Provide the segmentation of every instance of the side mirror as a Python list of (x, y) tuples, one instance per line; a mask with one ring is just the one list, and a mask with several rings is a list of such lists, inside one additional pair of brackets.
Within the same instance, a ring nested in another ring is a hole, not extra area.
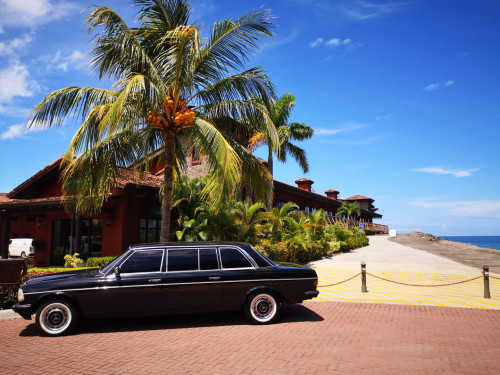
[(115, 267), (114, 269), (114, 273), (116, 278), (119, 279), (121, 278), (120, 271), (119, 267)]

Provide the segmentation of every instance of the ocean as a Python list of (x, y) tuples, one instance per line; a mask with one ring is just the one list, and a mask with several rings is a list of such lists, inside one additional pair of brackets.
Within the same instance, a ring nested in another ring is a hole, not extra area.
[(447, 240), (464, 243), (472, 244), (479, 247), (486, 248), (493, 248), (500, 251), (500, 236), (441, 236), (439, 237)]

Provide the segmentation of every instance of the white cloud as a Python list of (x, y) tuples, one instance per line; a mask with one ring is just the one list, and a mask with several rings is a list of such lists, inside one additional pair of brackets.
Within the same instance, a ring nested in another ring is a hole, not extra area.
[(78, 50), (74, 50), (70, 55), (63, 56), (61, 51), (59, 50), (54, 54), (50, 54), (44, 55), (32, 61), (35, 62), (41, 62), (47, 65), (48, 70), (59, 69), (64, 71), (68, 71), (70, 69), (82, 69), (88, 67), (88, 61), (86, 53)]
[(333, 135), (341, 133), (346, 131), (346, 129), (327, 129), (317, 128), (319, 129), (314, 129), (314, 135)]
[(414, 206), (426, 208), (442, 208), (447, 209), (447, 213), (453, 216), (483, 218), (487, 217), (492, 218), (500, 218), (500, 201), (496, 200), (481, 200), (477, 201), (465, 201), (439, 202), (417, 201), (409, 203)]
[(375, 18), (394, 13), (402, 10), (407, 3), (387, 3), (379, 4), (373, 3), (366, 1), (350, 1), (341, 6), (341, 11), (349, 18), (356, 21), (363, 21), (368, 19)]
[(472, 173), (476, 172), (480, 170), (479, 168), (465, 170), (451, 169), (447, 169), (443, 167), (439, 166), (431, 166), (433, 167), (428, 167), (416, 169), (413, 171), (418, 172), (429, 173), (437, 175), (452, 175), (456, 177), (456, 178), (469, 177), (473, 174)]
[(48, 23), (52, 21), (63, 17), (71, 12), (79, 10), (77, 5), (68, 1), (38, 0), (0, 0), (0, 9), (2, 9), (0, 20), (0, 27), (2, 30), (6, 27), (14, 27), (31, 28), (39, 25)]
[(15, 106), (8, 106), (0, 105), (0, 115), (4, 115), (8, 116), (19, 117), (25, 118), (27, 115), (31, 110), (31, 108)]
[(72, 68), (78, 69), (83, 67), (87, 65), (86, 54), (80, 51), (76, 50), (71, 53), (72, 54), (62, 59), (62, 62), (57, 65), (57, 68), (67, 71), (69, 66), (74, 67)]
[(330, 46), (338, 46), (342, 44), (342, 41), (340, 39), (336, 38), (334, 38), (327, 40), (325, 43), (325, 45)]
[[(440, 83), (432, 83), (423, 88), (428, 91), (433, 91), (439, 88), (441, 85)], [(451, 80), (449, 80), (442, 84), (442, 85), (448, 87), (449, 86), (451, 86), (455, 84), (455, 81)]]
[(39, 88), (38, 83), (30, 78), (30, 73), (25, 65), (19, 63), (15, 63), (3, 70), (0, 70), (0, 103), (9, 102), (14, 96), (31, 97)]
[(432, 91), (438, 89), (440, 85), (440, 84), (435, 83), (437, 84), (430, 84), (424, 88), (424, 89), (428, 91)]
[(0, 56), (11, 56), (15, 55), (18, 51), (23, 50), (27, 45), (33, 41), (33, 36), (26, 34), (19, 38), (15, 38), (7, 42), (0, 42)]
[(325, 46), (331, 46), (335, 47), (344, 46), (351, 44), (352, 40), (349, 38), (342, 39), (340, 38), (332, 38), (325, 41), (322, 37), (320, 37), (315, 40), (314, 41), (309, 43), (310, 48), (315, 48), (323, 44)]
[(323, 38), (319, 37), (321, 38), (318, 38), (314, 41), (309, 43), (309, 45), (311, 48), (315, 48), (319, 46), (323, 43)]
[(332, 129), (328, 129), (320, 128), (314, 129), (314, 135), (325, 136), (329, 135), (333, 135), (346, 132), (353, 131), (365, 128), (369, 125), (365, 124), (362, 124), (354, 122), (348, 122), (344, 123), (342, 128)]
[(16, 138), (22, 135), (26, 132), (26, 128), (25, 125), (21, 124), (17, 124), (15, 125), (11, 125), (7, 130), (0, 134), (0, 139), (4, 140), (9, 139)]
[(376, 116), (376, 118), (375, 118), (377, 121), (382, 120), (386, 120), (390, 119), (392, 115), (389, 113), (385, 115)]

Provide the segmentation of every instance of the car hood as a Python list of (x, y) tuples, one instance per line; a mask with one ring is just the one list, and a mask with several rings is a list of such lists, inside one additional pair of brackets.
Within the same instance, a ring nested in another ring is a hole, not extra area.
[(94, 278), (100, 275), (97, 268), (93, 269), (87, 269), (71, 271), (64, 272), (60, 272), (48, 275), (35, 277), (31, 278), (26, 281), (25, 285), (32, 285), (41, 283), (46, 282), (58, 280), (60, 281), (65, 280), (79, 279), (88, 278)]

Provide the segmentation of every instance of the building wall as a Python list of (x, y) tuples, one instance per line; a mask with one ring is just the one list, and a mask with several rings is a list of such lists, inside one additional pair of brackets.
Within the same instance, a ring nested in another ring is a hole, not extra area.
[(285, 203), (290, 202), (294, 202), (300, 206), (300, 210), (304, 211), (308, 207), (311, 209), (315, 209), (317, 210), (322, 208), (326, 211), (331, 211), (335, 212), (337, 207), (333, 204), (330, 206), (324, 204), (317, 201), (309, 200), (305, 200), (296, 196), (289, 194), (281, 192), (275, 192), (274, 201), (273, 206), (277, 206), (280, 201)]

